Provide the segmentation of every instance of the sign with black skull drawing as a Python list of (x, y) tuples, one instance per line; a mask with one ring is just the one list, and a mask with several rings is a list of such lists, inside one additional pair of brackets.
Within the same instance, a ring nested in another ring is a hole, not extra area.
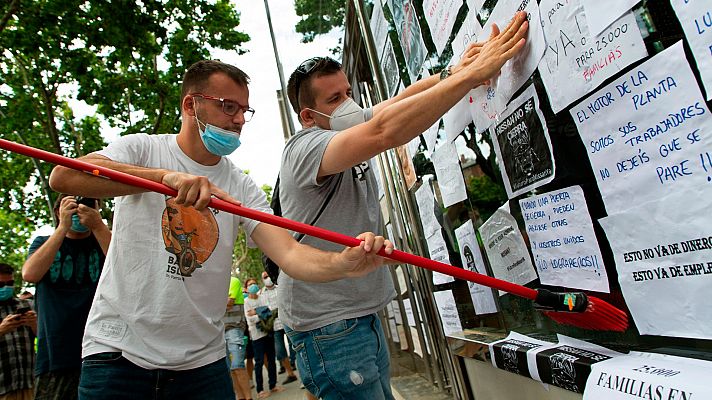
[(549, 134), (539, 107), (539, 101), (534, 86), (530, 85), (522, 94), (511, 102), (496, 125), (490, 128), (490, 133), (509, 199), (554, 180), (555, 164), (551, 149)]

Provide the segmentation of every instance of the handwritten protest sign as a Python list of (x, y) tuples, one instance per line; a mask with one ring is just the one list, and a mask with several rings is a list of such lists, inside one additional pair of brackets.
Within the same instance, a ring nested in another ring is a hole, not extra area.
[(681, 42), (678, 42), (591, 96), (570, 110), (586, 148), (608, 213), (612, 214), (654, 198), (661, 198), (672, 192), (690, 189), (697, 196), (710, 193), (712, 187), (709, 183), (712, 172), (712, 120), (686, 59)]
[(549, 134), (539, 107), (539, 101), (534, 86), (530, 85), (520, 96), (512, 101), (499, 122), (489, 130), (494, 147), (503, 177), (508, 197), (512, 198), (554, 180), (555, 170), (555, 164), (551, 148)]
[(533, 338), (511, 331), (508, 336), (504, 339), (491, 343), (489, 347), (492, 363), (494, 367), (524, 376), (531, 377), (527, 355), (530, 350), (552, 344), (550, 343)]
[[(525, 243), (516, 221), (510, 213), (500, 208), (479, 228), (480, 234), (484, 243), (486, 252), (494, 277), (513, 283), (523, 285), (538, 278), (533, 266)], [(500, 296), (506, 294), (500, 290)]]
[(574, 186), (519, 200), (538, 275), (542, 284), (575, 288), (609, 293), (609, 286), (607, 275), (583, 192), (580, 186)]
[(424, 0), (422, 5), (426, 20), (430, 28), (431, 36), (436, 47), (438, 56), (442, 53), (451, 35), (458, 11), (462, 5), (462, 0)]
[(393, 1), (391, 9), (394, 22), (398, 35), (406, 62), (411, 82), (415, 82), (422, 65), (427, 54), (427, 50), (423, 41), (417, 15), (413, 4), (413, 0)]
[(473, 10), (476, 14), (481, 9), (484, 3), (484, 0), (467, 0), (467, 4), (470, 10)]
[(370, 19), (370, 26), (376, 48), (377, 54), (380, 57), (385, 46), (388, 33), (388, 23), (384, 16), (383, 9), (381, 2), (378, 0), (374, 2), (373, 10)]
[(622, 355), (617, 352), (594, 344), (557, 334), (559, 342), (555, 345), (546, 345), (530, 350), (527, 354), (531, 374), (533, 379), (560, 387), (573, 392), (582, 393), (594, 364)]
[(616, 400), (643, 399), (674, 399), (679, 400), (708, 399), (712, 398), (712, 388), (709, 384), (709, 379), (712, 375), (712, 362), (694, 359), (661, 354), (631, 352), (630, 354), (617, 357), (594, 364), (589, 375), (583, 396), (583, 400), (595, 400), (599, 399)]
[(467, 194), (464, 180), (461, 168), (459, 162), (458, 154), (455, 146), (451, 141), (442, 145), (432, 153), (431, 157), (437, 178), (444, 207), (449, 207), (452, 205), (467, 199)]
[(622, 292), (640, 333), (645, 334), (706, 339), (712, 339), (712, 308), (702, 305), (699, 300), (708, 298), (712, 282), (712, 215), (709, 211), (709, 202), (690, 191), (681, 190), (661, 199), (655, 199), (624, 211), (599, 220), (605, 231), (612, 248)]
[(547, 43), (547, 49), (539, 66), (539, 70), (551, 104), (552, 110), (557, 113), (581, 97), (593, 90), (625, 67), (648, 55), (635, 19), (632, 13), (624, 14), (598, 36), (591, 36), (580, 0), (571, 0), (564, 2), (556, 0), (542, 0), (540, 4), (542, 25)]
[[(469, 220), (455, 230), (455, 233), (459, 247), (461, 260), (464, 269), (481, 274), (487, 275), (483, 257), (478, 243), (474, 227), (472, 221)], [(492, 289), (469, 281), (467, 282), (476, 315), (479, 315), (497, 312), (497, 306)]]
[(453, 295), (452, 290), (448, 290), (444, 291), (435, 292), (434, 296), (442, 324), (445, 335), (449, 335), (456, 332), (461, 332), (462, 328), (455, 301)]
[(602, 32), (623, 14), (631, 9), (640, 0), (621, 0), (611, 1), (589, 0), (582, 0), (582, 2), (586, 15), (591, 34), (596, 35)]
[(499, 0), (483, 28), (483, 35), (488, 36), (492, 30), (492, 26), (495, 22), (503, 30), (517, 11), (522, 10), (528, 12), (529, 26), (525, 46), (518, 54), (504, 64), (498, 77), (491, 80), (490, 85), (483, 85), (475, 89), (473, 94), (472, 113), (474, 122), (478, 132), (482, 132), (490, 126), (504, 109), (511, 98), (518, 89), (524, 85), (536, 69), (546, 49), (546, 45), (540, 19), (540, 11), (536, 1), (528, 0)]
[(706, 100), (712, 100), (712, 3), (708, 0), (672, 0), (671, 3), (679, 19), (693, 54), (705, 88), (706, 96)]
[[(427, 244), (430, 256), (432, 260), (447, 264), (451, 264), (448, 253), (446, 244), (441, 232), (437, 231), (427, 238)], [(433, 270), (433, 284), (436, 285), (448, 283), (454, 281), (453, 277)]]

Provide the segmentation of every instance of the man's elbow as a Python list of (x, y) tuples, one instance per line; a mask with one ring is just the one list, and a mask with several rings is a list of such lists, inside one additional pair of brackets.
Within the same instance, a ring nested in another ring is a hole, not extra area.
[(402, 144), (398, 130), (396, 126), (386, 119), (378, 116), (372, 120), (374, 137), (374, 147), (376, 147), (379, 153), (398, 146)]
[(55, 166), (52, 171), (49, 178), (49, 184), (51, 189), (57, 192), (62, 193), (67, 193), (67, 186), (68, 176), (71, 172), (71, 169), (61, 166)]
[(23, 266), (22, 273), (22, 277), (23, 281), (30, 283), (37, 283), (41, 280), (42, 276), (37, 276), (31, 269), (26, 267), (27, 266)]

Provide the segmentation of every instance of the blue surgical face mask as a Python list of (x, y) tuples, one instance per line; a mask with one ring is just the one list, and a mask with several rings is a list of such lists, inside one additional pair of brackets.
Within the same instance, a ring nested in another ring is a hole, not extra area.
[(259, 286), (256, 284), (252, 284), (248, 286), (248, 292), (251, 294), (257, 294), (259, 291)]
[(13, 296), (14, 292), (14, 287), (12, 286), (5, 286), (1, 288), (0, 289), (0, 301), (5, 301), (9, 299)]
[(72, 224), (70, 229), (78, 233), (84, 233), (89, 231), (90, 229), (84, 225), (80, 223), (80, 220), (78, 215), (73, 213), (72, 218)]
[(243, 299), (247, 298), (249, 296), (248, 293), (243, 293)]
[[(198, 119), (196, 114), (196, 119), (201, 139), (204, 145), (209, 152), (215, 155), (224, 156), (228, 155), (235, 151), (240, 145), (240, 134), (220, 128), (210, 124), (205, 124)], [(203, 125), (204, 129), (200, 127)]]

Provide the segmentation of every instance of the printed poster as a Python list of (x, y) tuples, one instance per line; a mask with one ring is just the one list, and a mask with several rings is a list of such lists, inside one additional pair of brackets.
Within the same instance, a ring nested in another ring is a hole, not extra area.
[(430, 29), (432, 39), (436, 47), (437, 54), (441, 55), (451, 35), (458, 12), (462, 5), (462, 0), (423, 0), (422, 5), (426, 20)]
[(686, 37), (695, 59), (697, 67), (700, 73), (705, 90), (707, 101), (712, 100), (712, 3), (708, 0), (671, 0), (671, 4), (681, 24)]
[(609, 293), (609, 285), (606, 271), (583, 191), (579, 185), (519, 200), (538, 275), (542, 284)]
[(523, 86), (536, 69), (546, 49), (546, 45), (540, 19), (540, 11), (536, 1), (526, 0), (499, 0), (483, 28), (483, 36), (489, 37), (494, 23), (503, 30), (518, 10), (522, 10), (528, 12), (529, 25), (525, 47), (514, 57), (505, 63), (497, 77), (491, 80), (490, 84), (480, 86), (473, 91), (473, 119), (478, 133), (483, 132), (493, 124), (498, 116), (505, 108), (508, 102), (517, 90)]
[(529, 337), (512, 331), (506, 338), (492, 343), (488, 346), (493, 366), (500, 369), (520, 375), (532, 378), (529, 366), (527, 354), (530, 350), (551, 344), (551, 343)]
[(712, 362), (689, 358), (661, 354), (632, 352), (630, 354), (617, 357), (594, 364), (586, 384), (583, 399), (588, 400), (606, 399), (612, 400), (667, 399), (687, 400), (712, 398), (712, 387), (709, 383), (709, 379), (712, 375)]
[(641, 334), (704, 339), (712, 340), (712, 308), (704, 306), (699, 302), (709, 297), (712, 286), (712, 214), (709, 209), (709, 201), (689, 191), (680, 191), (660, 200), (656, 199), (599, 220), (606, 233), (613, 252), (623, 296), (638, 329)]
[[(429, 252), (430, 258), (435, 261), (441, 262), (446, 264), (451, 265), (446, 244), (441, 232), (437, 231), (426, 239)], [(433, 277), (433, 284), (438, 285), (453, 282), (454, 278), (452, 276), (435, 271), (432, 271)]]
[(431, 154), (431, 160), (433, 164), (437, 178), (438, 184), (443, 202), (443, 206), (447, 208), (454, 204), (458, 203), (467, 199), (467, 194), (463, 174), (459, 163), (458, 154), (456, 149), (454, 143), (449, 142), (442, 145)]
[(394, 96), (397, 90), (400, 79), (399, 71), (392, 44), (390, 40), (386, 38), (386, 46), (380, 59), (380, 63), (387, 88), (386, 88), (389, 98)]
[(388, 23), (385, 18), (382, 5), (380, 0), (373, 1), (373, 10), (370, 19), (370, 26), (374, 42), (376, 48), (377, 56), (380, 58), (385, 45), (388, 34)]
[(461, 332), (462, 328), (460, 320), (452, 290), (447, 290), (433, 293), (445, 335), (450, 335), (457, 332)]
[[(455, 230), (455, 233), (459, 247), (461, 260), (463, 268), (472, 272), (488, 275), (480, 248), (478, 243), (474, 226), (471, 220), (469, 220)], [(471, 298), (477, 315), (489, 314), (497, 312), (497, 304), (494, 296), (493, 289), (477, 284), (473, 282), (467, 281), (468, 286)]]
[(646, 56), (647, 52), (634, 15), (629, 12), (625, 13), (599, 35), (591, 35), (580, 0), (571, 0), (564, 2), (556, 0), (542, 0), (540, 4), (544, 34), (547, 42), (547, 49), (538, 68), (554, 113), (557, 113), (588, 93), (632, 63)]
[(414, 166), (412, 159), (412, 155), (409, 153), (407, 145), (402, 145), (395, 148), (395, 151), (400, 161), (401, 172), (402, 176), (406, 184), (407, 189), (409, 190), (416, 184), (417, 178), (415, 171)]
[(411, 82), (415, 82), (417, 78), (427, 54), (427, 50), (423, 41), (419, 24), (415, 9), (412, 0), (393, 1), (391, 9), (394, 22), (398, 35), (406, 62)]
[(539, 100), (534, 86), (530, 85), (521, 95), (510, 103), (499, 122), (490, 129), (490, 133), (508, 196), (512, 198), (552, 181), (555, 174), (555, 164), (548, 131), (542, 114), (539, 108)]
[(592, 366), (598, 363), (621, 355), (621, 354), (606, 348), (562, 335), (558, 335), (559, 340), (558, 344), (551, 346), (542, 346), (533, 350), (528, 353), (530, 370), (533, 379), (560, 387), (573, 392), (583, 393), (589, 374), (590, 376)]
[(673, 192), (690, 190), (694, 197), (703, 198), (712, 193), (709, 177), (712, 171), (708, 157), (712, 152), (712, 119), (685, 57), (682, 42), (678, 42), (592, 95), (570, 110), (586, 148), (608, 214), (614, 214), (652, 199), (660, 199)]
[[(537, 278), (531, 259), (522, 235), (514, 218), (509, 212), (500, 207), (479, 229), (494, 277), (509, 282), (521, 285), (529, 283)], [(507, 294), (500, 290), (500, 296)]]

